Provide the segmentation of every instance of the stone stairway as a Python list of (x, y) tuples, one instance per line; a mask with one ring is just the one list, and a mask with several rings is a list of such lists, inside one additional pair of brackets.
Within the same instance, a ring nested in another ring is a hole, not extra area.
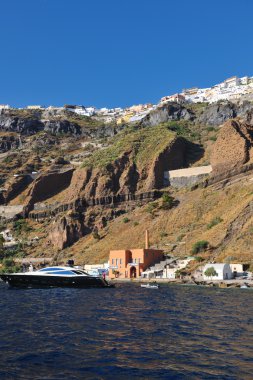
[(157, 272), (163, 270), (166, 266), (166, 265), (170, 264), (176, 260), (176, 258), (169, 258), (171, 259), (167, 259), (163, 260), (148, 268), (146, 271)]

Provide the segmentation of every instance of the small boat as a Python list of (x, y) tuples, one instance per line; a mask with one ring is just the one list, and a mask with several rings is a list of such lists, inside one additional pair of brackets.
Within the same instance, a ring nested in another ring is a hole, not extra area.
[(244, 284), (240, 286), (241, 289), (245, 289), (250, 288), (247, 284)]
[(47, 267), (36, 271), (32, 271), (20, 273), (10, 273), (0, 274), (0, 279), (10, 286), (15, 287), (38, 288), (55, 287), (88, 288), (93, 287), (103, 288), (108, 287), (114, 287), (114, 285), (109, 284), (106, 280), (99, 276), (95, 277), (88, 274), (84, 271), (82, 269), (78, 269), (74, 267), (62, 266), (57, 266), (53, 267)]
[(157, 284), (151, 284), (147, 283), (149, 284), (141, 284), (141, 287), (146, 288), (154, 289), (158, 289), (159, 287), (159, 285)]

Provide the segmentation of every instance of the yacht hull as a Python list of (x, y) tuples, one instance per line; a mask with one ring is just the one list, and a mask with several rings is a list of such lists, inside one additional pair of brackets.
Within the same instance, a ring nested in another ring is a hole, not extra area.
[(101, 278), (89, 276), (57, 276), (49, 275), (51, 276), (41, 275), (36, 275), (28, 274), (30, 275), (22, 274), (1, 274), (0, 278), (11, 287), (39, 288), (57, 287), (80, 288), (95, 288), (114, 287)]

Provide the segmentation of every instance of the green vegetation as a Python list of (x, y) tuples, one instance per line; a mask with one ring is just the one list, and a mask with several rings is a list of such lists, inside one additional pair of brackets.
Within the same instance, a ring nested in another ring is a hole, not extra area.
[(203, 262), (205, 260), (200, 256), (195, 256), (195, 261), (199, 262)]
[(90, 157), (83, 162), (83, 167), (92, 167), (105, 168), (112, 163), (121, 157), (124, 152), (131, 153), (134, 162), (141, 167), (145, 167), (146, 164), (151, 161), (168, 146), (175, 136), (175, 133), (170, 130), (167, 125), (161, 124), (154, 127), (141, 128), (137, 129), (133, 126), (125, 128), (123, 131), (110, 140), (111, 145), (107, 148), (96, 152)]
[(185, 234), (181, 234), (179, 235), (178, 235), (176, 240), (177, 242), (181, 242), (185, 236)]
[(196, 254), (204, 251), (208, 248), (209, 244), (209, 242), (205, 240), (201, 240), (203, 241), (197, 241), (197, 242), (193, 244), (192, 250), (192, 254)]
[(215, 218), (211, 220), (211, 222), (207, 224), (207, 229), (210, 229), (220, 223), (223, 222), (223, 219), (219, 217), (215, 217)]
[(212, 280), (212, 277), (218, 276), (218, 274), (215, 270), (214, 267), (209, 267), (204, 273), (205, 276), (210, 277), (211, 277)]
[(133, 224), (134, 226), (138, 226), (139, 224), (139, 222), (135, 221)]
[(163, 230), (160, 234), (160, 236), (161, 238), (165, 237), (169, 236), (167, 235), (169, 234), (164, 231)]
[(2, 266), (0, 270), (1, 273), (10, 273), (19, 272), (21, 271), (21, 267), (20, 265), (16, 265), (13, 259), (13, 258), (9, 257), (11, 258), (7, 258), (3, 259), (2, 264)]
[(82, 128), (100, 128), (102, 127), (104, 123), (102, 123), (102, 122), (87, 116), (79, 115), (72, 112), (66, 111), (64, 111), (64, 113), (62, 117), (62, 119), (67, 120), (71, 123), (77, 124), (78, 125)]
[(175, 198), (171, 196), (167, 193), (164, 193), (162, 197), (162, 202), (161, 209), (167, 210), (172, 208), (174, 203)]
[(145, 207), (145, 211), (149, 213), (153, 216), (154, 216), (154, 212), (158, 207), (158, 202), (149, 202), (146, 208)]
[(127, 223), (131, 221), (130, 220), (128, 217), (124, 217), (126, 218), (123, 218), (123, 223)]
[(100, 240), (101, 238), (98, 232), (98, 231), (95, 230), (92, 234), (93, 238), (96, 240)]
[(13, 229), (14, 231), (16, 236), (18, 236), (24, 233), (28, 233), (28, 232), (32, 231), (32, 229), (29, 225), (26, 220), (22, 219), (18, 220), (13, 223)]
[(41, 117), (42, 111), (43, 110), (37, 109), (12, 109), (8, 110), (8, 115), (9, 115), (13, 117), (17, 117), (25, 119), (31, 119), (29, 118), (35, 119), (33, 118), (38, 119)]

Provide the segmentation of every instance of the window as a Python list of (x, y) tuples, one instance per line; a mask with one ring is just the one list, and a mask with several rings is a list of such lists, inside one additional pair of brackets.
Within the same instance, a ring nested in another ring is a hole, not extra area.
[(118, 265), (118, 259), (114, 260), (116, 261), (116, 265)]
[(114, 263), (114, 259), (112, 259), (112, 266)]
[(122, 259), (120, 259), (120, 264), (122, 264)]

